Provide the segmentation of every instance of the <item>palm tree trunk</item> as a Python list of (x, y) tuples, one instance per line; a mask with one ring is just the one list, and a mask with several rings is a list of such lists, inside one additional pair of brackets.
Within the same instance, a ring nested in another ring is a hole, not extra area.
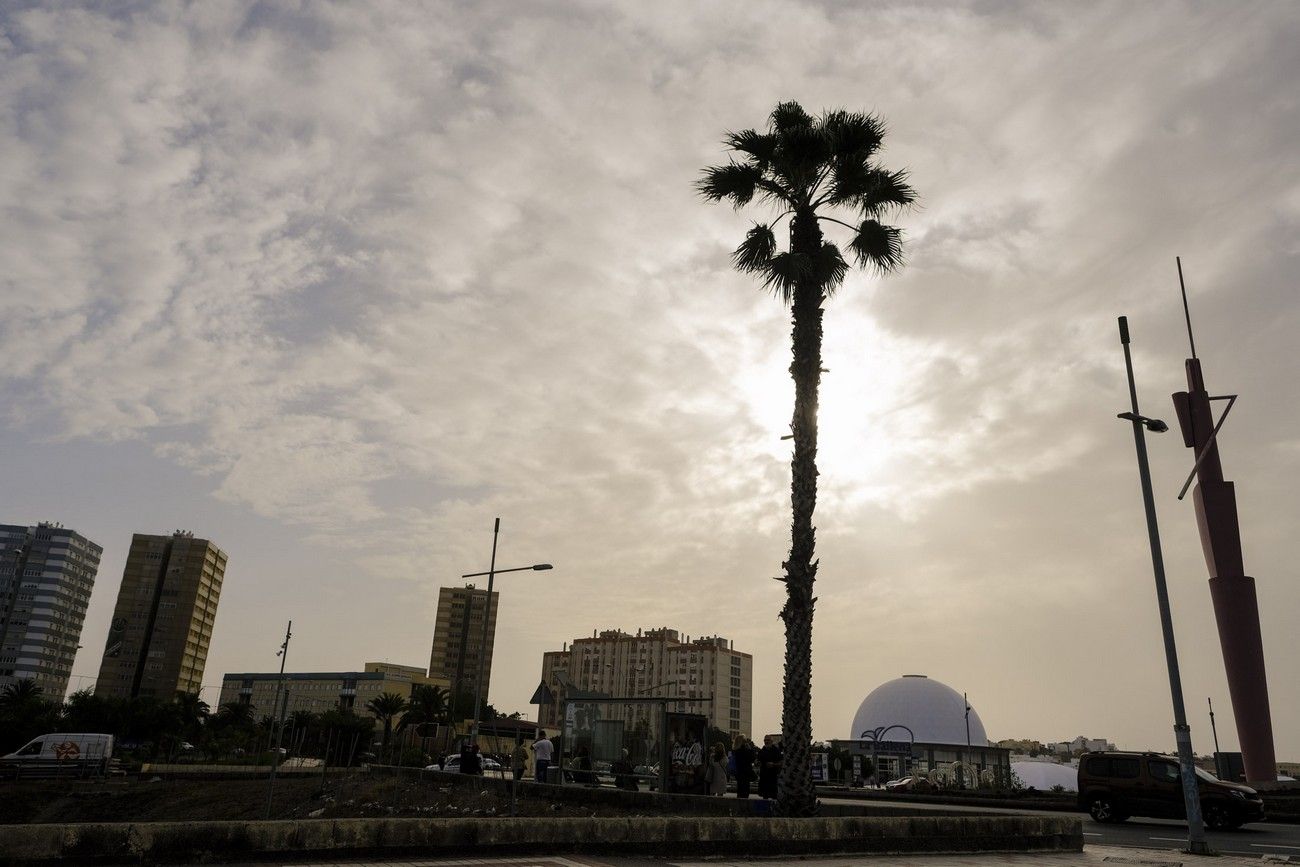
[[(811, 724), (811, 649), (814, 600), (812, 593), (817, 569), (814, 557), (815, 531), (812, 522), (817, 493), (817, 417), (821, 362), (823, 286), (810, 274), (797, 281), (792, 301), (792, 362), (789, 369), (795, 385), (795, 403), (792, 421), (794, 452), (791, 465), (792, 539), (790, 555), (784, 566), (787, 597), (781, 615), (786, 631), (782, 720), (783, 761), (779, 783), (777, 813), (787, 816), (812, 816), (818, 812), (810, 771)], [(801, 211), (791, 222), (791, 252), (811, 258), (822, 246), (822, 236), (814, 213)]]

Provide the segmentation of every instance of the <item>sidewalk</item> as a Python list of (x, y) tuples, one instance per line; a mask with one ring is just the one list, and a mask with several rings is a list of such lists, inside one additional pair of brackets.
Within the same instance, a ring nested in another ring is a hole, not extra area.
[[(1199, 864), (1208, 867), (1259, 867), (1268, 864), (1289, 862), (1276, 856), (1259, 857), (1230, 856), (1200, 857), (1173, 851), (1091, 845), (1086, 845), (1082, 853), (1035, 853), (1013, 854), (845, 856), (841, 857), (790, 860), (786, 859), (739, 861), (667, 861), (674, 867), (771, 867), (783, 863), (805, 867), (846, 867), (859, 864), (871, 867), (994, 867), (998, 865), (1045, 865), (1049, 867), (1099, 867), (1103, 865), (1138, 865), (1142, 867), (1194, 867)], [(1300, 859), (1292, 859), (1291, 863), (1300, 864)]]
[(794, 867), (1000, 867), (1004, 865), (1059, 867), (1119, 867), (1124, 864), (1139, 867), (1257, 867), (1271, 864), (1300, 863), (1300, 859), (1275, 856), (1219, 856), (1211, 858), (1193, 856), (1173, 851), (1089, 845), (1080, 853), (971, 854), (965, 855), (846, 855), (838, 857), (698, 860), (668, 859), (660, 860), (629, 857), (565, 856), (520, 856), (474, 859), (382, 859), (371, 861), (280, 862), (280, 867), (780, 867), (785, 864)]

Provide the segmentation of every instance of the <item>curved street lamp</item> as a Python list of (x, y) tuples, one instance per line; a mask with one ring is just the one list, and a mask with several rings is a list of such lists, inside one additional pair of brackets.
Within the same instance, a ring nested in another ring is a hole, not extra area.
[(541, 563), (530, 566), (505, 569), (495, 569), (495, 558), (501, 518), (497, 517), (494, 524), (493, 544), (489, 570), (485, 572), (469, 573), (460, 576), (464, 579), (488, 575), (487, 599), (485, 603), (479, 653), (478, 673), (475, 684), (475, 700), (470, 742), (477, 743), (479, 731), (479, 719), (482, 700), (483, 684), (487, 674), (487, 638), (493, 583), (495, 575), (511, 572), (552, 570), (553, 566), (548, 563)]
[(1168, 425), (1161, 420), (1140, 415), (1131, 354), (1127, 317), (1122, 316), (1117, 320), (1124, 354), (1131, 409), (1116, 416), (1132, 423), (1140, 483), (1143, 498), (1174, 717), (1174, 727), (1188, 830), (1189, 852), (1193, 854), (1210, 854), (1204, 826), (1189, 727), (1186, 720), (1183, 692), (1153, 492), (1145, 436), (1146, 432), (1161, 433), (1168, 431)]

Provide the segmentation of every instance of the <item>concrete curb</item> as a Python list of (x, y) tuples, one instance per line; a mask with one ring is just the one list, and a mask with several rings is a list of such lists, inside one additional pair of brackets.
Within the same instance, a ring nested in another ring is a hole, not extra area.
[(732, 856), (850, 852), (903, 853), (1083, 851), (1082, 825), (1076, 818), (1031, 816), (919, 817), (860, 817), (799, 819), (707, 818), (601, 818), (361, 819), (239, 822), (135, 823), (0, 826), (0, 865), (108, 864), (204, 863), (330, 856), (438, 856), (467, 853), (483, 856), (522, 852), (613, 854), (622, 852), (658, 856), (727, 854)]

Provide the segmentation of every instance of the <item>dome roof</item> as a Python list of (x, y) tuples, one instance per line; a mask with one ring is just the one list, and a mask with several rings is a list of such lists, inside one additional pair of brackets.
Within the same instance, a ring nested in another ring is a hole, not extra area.
[[(961, 694), (945, 684), (922, 675), (906, 675), (878, 686), (864, 699), (854, 717), (850, 738), (859, 739), (863, 732), (890, 725), (904, 725), (911, 729), (916, 742), (961, 745), (967, 744), (965, 702)], [(981, 720), (972, 706), (969, 716), (969, 743), (973, 746), (988, 746), (987, 736)], [(882, 734), (882, 740), (906, 740), (906, 733), (898, 729)]]

